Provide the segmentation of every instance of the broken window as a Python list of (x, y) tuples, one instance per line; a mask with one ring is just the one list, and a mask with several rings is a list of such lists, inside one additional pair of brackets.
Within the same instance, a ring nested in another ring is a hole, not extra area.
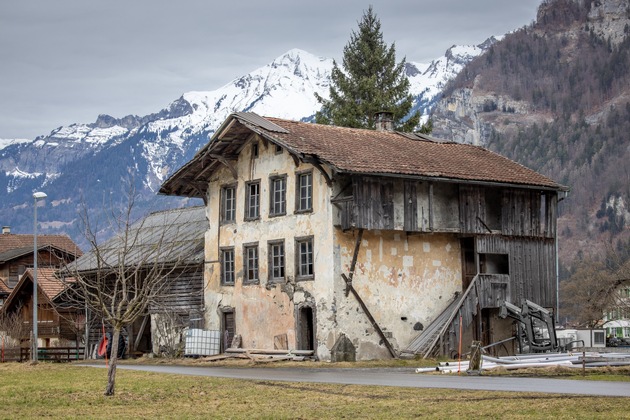
[(246, 197), (245, 201), (246, 205), (245, 212), (245, 220), (254, 220), (260, 218), (260, 181), (256, 180), (246, 184)]
[(480, 253), (479, 255), (480, 273), (489, 274), (509, 274), (509, 254), (502, 254)]
[(224, 223), (235, 222), (236, 198), (236, 185), (230, 185), (222, 187), (221, 196), (221, 221)]
[(297, 173), (296, 175), (297, 179), (296, 186), (297, 189), (296, 194), (296, 212), (307, 212), (312, 211), (312, 205), (313, 207), (312, 199), (313, 193), (312, 174), (312, 170), (307, 172)]
[(274, 176), (270, 178), (270, 216), (277, 216), (286, 214), (286, 175), (281, 175), (279, 176)]
[(225, 248), (221, 250), (221, 281), (223, 285), (234, 285), (235, 276), (234, 253), (234, 248)]
[(313, 241), (313, 237), (296, 238), (296, 271), (298, 280), (303, 279), (312, 279), (314, 276), (314, 270)]
[(244, 279), (244, 283), (258, 283), (259, 281), (258, 244), (257, 243), (253, 244), (244, 244), (244, 271), (245, 275)]
[(269, 281), (284, 281), (285, 277), (285, 256), (284, 241), (283, 240), (279, 241), (271, 241), (268, 243), (269, 247)]

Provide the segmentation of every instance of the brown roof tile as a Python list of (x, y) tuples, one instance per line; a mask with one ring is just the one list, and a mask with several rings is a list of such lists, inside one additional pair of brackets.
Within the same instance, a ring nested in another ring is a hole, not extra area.
[[(51, 245), (75, 255), (79, 256), (83, 253), (76, 244), (66, 235), (50, 235), (38, 234), (37, 236), (38, 248), (45, 245)], [(32, 248), (34, 244), (34, 234), (0, 234), (0, 253), (14, 249), (30, 247)]]
[[(59, 270), (53, 268), (38, 268), (37, 273), (38, 273), (37, 278), (38, 287), (43, 291), (50, 300), (52, 300), (66, 288), (68, 282), (74, 282), (74, 278), (65, 278), (63, 281), (54, 274)], [(26, 269), (25, 275), (32, 279), (33, 277), (33, 269)]]
[(442, 141), (423, 135), (349, 128), (300, 122), (269, 117), (263, 118), (253, 113), (234, 113), (226, 120), (213, 136), (210, 142), (165, 182), (160, 189), (161, 194), (203, 196), (206, 179), (218, 165), (213, 155), (221, 155), (228, 159), (234, 159), (253, 130), (274, 144), (279, 144), (301, 158), (314, 158), (334, 168), (337, 172), (405, 177), (432, 178), (452, 181), (508, 184), (559, 190), (568, 189), (547, 177), (509, 159), (478, 146)]
[(410, 136), (401, 133), (339, 127), (290, 121), (274, 118), (266, 118), (290, 133), (268, 132), (269, 136), (279, 139), (289, 147), (303, 154), (314, 155), (344, 172), (405, 175), (428, 177), (449, 178), (461, 180), (508, 183), (557, 188), (561, 186), (550, 179), (509, 159), (481, 147), (451, 142), (430, 141), (417, 136)]

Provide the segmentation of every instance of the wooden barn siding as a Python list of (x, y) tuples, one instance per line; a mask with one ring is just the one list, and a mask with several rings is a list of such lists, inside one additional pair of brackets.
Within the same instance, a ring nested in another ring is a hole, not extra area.
[(394, 228), (394, 214), (393, 193), (394, 195), (393, 181), (385, 179), (366, 177), (356, 177), (353, 183), (353, 194), (354, 198), (353, 215), (356, 227), (371, 230), (390, 230)]
[(164, 295), (157, 300), (158, 301), (150, 306), (150, 312), (154, 313), (166, 310), (181, 314), (188, 314), (192, 311), (203, 311), (204, 300), (203, 297), (203, 271), (201, 266), (195, 270), (178, 273), (174, 273), (168, 278), (169, 285), (165, 291)]
[(510, 301), (510, 279), (509, 275), (497, 274), (480, 274), (478, 284), (479, 304), (482, 309), (489, 308), (499, 308), (505, 300)]
[[(443, 187), (440, 194), (435, 193), (432, 183), (428, 188), (422, 188), (422, 182), (412, 180), (396, 181), (386, 178), (354, 176), (352, 184), (354, 194), (338, 205), (341, 209), (341, 226), (344, 230), (353, 227), (371, 230), (387, 229), (395, 229), (394, 195), (396, 186), (403, 191), (403, 229), (408, 232), (457, 232), (467, 234), (481, 234), (498, 233), (508, 236), (547, 238), (556, 238), (557, 193), (553, 192), (541, 192), (537, 190), (489, 187), (458, 184), (459, 193), (451, 194)], [(420, 214), (420, 194), (429, 206), (425, 214)], [(489, 218), (497, 218), (500, 213), (500, 226), (495, 227)], [(450, 214), (453, 208), (449, 205), (457, 206), (458, 201), (459, 214)], [(490, 211), (486, 206), (500, 206), (500, 209), (494, 208)], [(435, 187), (447, 185), (437, 183)], [(427, 223), (418, 223), (424, 219)]]
[(551, 239), (521, 238), (509, 238), (493, 235), (478, 235), (476, 239), (477, 253), (509, 254), (509, 273), (510, 281), (509, 288), (512, 303), (520, 306), (523, 299), (528, 299), (544, 307), (556, 307), (556, 273), (555, 242)]

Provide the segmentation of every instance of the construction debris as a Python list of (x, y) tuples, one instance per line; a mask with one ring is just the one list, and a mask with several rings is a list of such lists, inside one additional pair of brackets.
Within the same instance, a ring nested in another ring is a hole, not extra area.
[[(562, 366), (572, 368), (588, 368), (612, 366), (630, 366), (630, 354), (626, 353), (612, 353), (582, 352), (580, 353), (550, 353), (495, 357), (483, 355), (480, 370), (483, 371), (500, 368), (511, 370), (531, 368)], [(444, 373), (457, 373), (469, 371), (470, 366), (470, 361), (452, 362), (441, 362), (434, 368), (417, 368), (415, 373), (441, 372)]]
[(204, 361), (216, 361), (230, 359), (248, 359), (254, 362), (260, 363), (264, 363), (282, 361), (299, 361), (312, 360), (315, 352), (311, 350), (303, 350), (259, 349), (227, 348), (224, 353), (204, 358)]

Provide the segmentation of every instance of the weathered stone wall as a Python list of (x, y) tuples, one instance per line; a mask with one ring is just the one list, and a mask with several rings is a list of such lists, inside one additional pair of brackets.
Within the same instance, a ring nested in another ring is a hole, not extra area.
[[(222, 312), (225, 308), (234, 308), (236, 323), (236, 333), (242, 335), (243, 347), (273, 349), (275, 335), (287, 334), (289, 348), (296, 348), (296, 309), (298, 305), (312, 305), (316, 320), (320, 317), (314, 296), (325, 301), (331, 301), (330, 278), (333, 244), (329, 188), (320, 172), (307, 163), (296, 166), (286, 151), (277, 155), (274, 145), (265, 146), (260, 141), (258, 159), (251, 156), (251, 147), (246, 146), (241, 153), (236, 169), (239, 177), (237, 182), (227, 169), (217, 171), (212, 177), (209, 190), (208, 213), (210, 228), (206, 234), (205, 317), (206, 329), (220, 329)], [(295, 238), (313, 236), (314, 258), (314, 280), (296, 280)], [(295, 214), (296, 172), (313, 169), (313, 213)], [(269, 176), (287, 174), (287, 214), (283, 216), (269, 217)], [(286, 283), (274, 283), (269, 281), (268, 262), (268, 240), (283, 240), (285, 249)], [(236, 194), (236, 222), (228, 224), (219, 225), (221, 185), (238, 182)], [(259, 284), (243, 284), (243, 244), (257, 243), (259, 248)], [(260, 179), (261, 218), (254, 221), (244, 221), (245, 182)], [(235, 247), (235, 286), (220, 285), (220, 247)]]
[[(364, 232), (358, 257), (353, 282), (354, 287), (395, 349), (401, 350), (446, 307), (456, 291), (461, 291), (462, 282), (460, 245), (457, 236), (448, 234), (427, 234), (407, 236), (403, 232), (389, 231)], [(345, 296), (345, 284), (340, 273), (349, 273), (357, 232), (344, 232), (336, 230), (334, 293), (334, 301), (327, 304), (329, 316), (324, 317), (320, 308), (320, 318), (326, 318), (319, 325), (319, 336), (324, 338), (325, 347), (331, 349), (339, 334), (346, 334), (357, 349), (357, 359), (390, 358), (387, 348), (380, 344), (380, 338), (353, 296)]]

